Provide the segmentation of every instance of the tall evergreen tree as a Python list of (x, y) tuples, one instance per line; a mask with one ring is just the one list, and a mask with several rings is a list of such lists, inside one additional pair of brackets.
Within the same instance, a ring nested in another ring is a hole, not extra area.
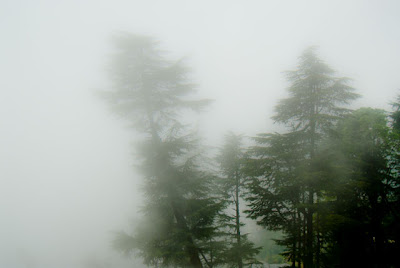
[(196, 139), (181, 122), (179, 112), (183, 109), (197, 110), (206, 105), (208, 100), (190, 100), (190, 94), (194, 92), (194, 85), (188, 81), (188, 71), (181, 61), (168, 61), (158, 43), (150, 37), (124, 34), (115, 39), (116, 50), (112, 58), (110, 71), (113, 84), (112, 90), (104, 93), (115, 111), (129, 121), (141, 138), (136, 150), (142, 162), (137, 165), (144, 179), (144, 193), (145, 203), (142, 209), (142, 220), (132, 235), (122, 232), (117, 235), (113, 245), (118, 249), (125, 252), (137, 249), (147, 265), (158, 267), (165, 267), (171, 265), (182, 267), (201, 267), (208, 261), (202, 253), (201, 243), (211, 238), (214, 233), (214, 219), (220, 208), (219, 202), (209, 194), (211, 190), (211, 176), (201, 168), (198, 160), (199, 150)]
[[(241, 207), (241, 201), (244, 196), (245, 180), (245, 176), (243, 170), (245, 158), (242, 146), (242, 137), (231, 133), (225, 136), (225, 142), (220, 151), (218, 159), (222, 175), (220, 182), (220, 186), (222, 198), (228, 206), (228, 210), (224, 216), (225, 228), (227, 231), (229, 247), (225, 252), (225, 262), (231, 267), (236, 267), (241, 268), (258, 262), (255, 258), (260, 249), (255, 247), (253, 243), (248, 238), (247, 234), (243, 234), (242, 229), (244, 225), (241, 218), (242, 216), (243, 204)], [(234, 213), (229, 213), (233, 209)]]
[[(288, 246), (293, 266), (297, 260), (304, 263), (304, 268), (319, 266), (322, 241), (320, 235), (319, 216), (317, 212), (318, 204), (322, 190), (319, 182), (323, 179), (318, 169), (318, 159), (316, 155), (317, 148), (326, 134), (344, 114), (350, 111), (342, 106), (359, 97), (348, 84), (348, 78), (334, 76), (334, 71), (317, 56), (314, 48), (309, 48), (301, 56), (296, 70), (287, 72), (287, 78), (291, 84), (288, 89), (289, 97), (280, 101), (276, 107), (276, 114), (273, 118), (277, 123), (281, 123), (288, 127), (289, 132), (285, 134), (261, 135), (256, 139), (260, 146), (254, 148), (256, 162), (263, 172), (254, 179), (252, 186), (253, 196), (249, 199), (251, 203), (251, 217), (263, 219), (259, 222), (268, 227), (283, 230), (288, 236), (284, 243)], [(267, 220), (272, 215), (276, 216), (275, 220)]]

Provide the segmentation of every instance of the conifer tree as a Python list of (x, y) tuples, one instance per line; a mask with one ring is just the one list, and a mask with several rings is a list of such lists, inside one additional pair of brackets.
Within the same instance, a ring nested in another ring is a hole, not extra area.
[[(242, 221), (242, 217), (243, 204), (241, 207), (241, 201), (245, 193), (245, 175), (243, 171), (245, 161), (245, 157), (242, 145), (242, 137), (231, 133), (225, 136), (225, 142), (220, 151), (218, 159), (222, 175), (220, 179), (220, 187), (222, 195), (222, 199), (228, 207), (224, 216), (224, 220), (228, 243), (229, 244), (228, 249), (224, 252), (225, 258), (225, 262), (231, 267), (236, 267), (241, 268), (258, 262), (255, 258), (260, 249), (255, 247), (253, 243), (248, 239), (248, 235), (242, 232), (242, 228), (244, 224)], [(234, 210), (233, 214), (229, 211)]]
[(288, 132), (284, 134), (275, 134), (259, 135), (255, 140), (260, 144), (253, 149), (254, 153), (254, 159), (253, 163), (258, 173), (251, 185), (253, 196), (249, 197), (252, 218), (260, 218), (259, 223), (273, 229), (283, 230), (287, 237), (283, 242), (288, 248), (288, 255), (292, 262), (292, 267), (303, 262), (305, 268), (319, 267), (322, 241), (317, 210), (322, 191), (320, 182), (324, 179), (318, 168), (317, 148), (326, 134), (344, 114), (350, 111), (342, 106), (359, 97), (348, 84), (349, 79), (334, 76), (334, 71), (317, 56), (314, 48), (309, 48), (301, 56), (296, 70), (287, 72), (287, 77), (290, 84), (288, 90), (289, 96), (279, 102), (275, 109), (276, 114), (273, 118), (275, 122), (283, 124), (288, 127)]
[(110, 91), (104, 92), (104, 96), (108, 99), (114, 111), (129, 121), (140, 138), (137, 143), (136, 151), (141, 161), (137, 166), (144, 179), (143, 183), (144, 203), (142, 207), (142, 219), (132, 234), (121, 232), (117, 234), (114, 245), (118, 250), (125, 252), (136, 250), (148, 265), (156, 267), (203, 267), (203, 263), (207, 263), (202, 246), (203, 242), (211, 239), (215, 231), (214, 220), (221, 206), (217, 200), (210, 195), (212, 176), (203, 170), (199, 160), (199, 146), (195, 137), (182, 122), (179, 113), (182, 109), (198, 110), (207, 104), (208, 100), (194, 100), (189, 98), (194, 91), (194, 86), (188, 79), (188, 70), (181, 61), (171, 61), (166, 59), (165, 53), (159, 49), (159, 44), (152, 37), (123, 34), (115, 39), (115, 52), (111, 61), (110, 70), (113, 86)]

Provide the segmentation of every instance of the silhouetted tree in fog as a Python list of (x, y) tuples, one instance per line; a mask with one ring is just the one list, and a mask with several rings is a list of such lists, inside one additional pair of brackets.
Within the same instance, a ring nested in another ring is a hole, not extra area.
[(168, 61), (158, 43), (150, 37), (127, 34), (122, 34), (115, 39), (115, 51), (109, 68), (113, 84), (112, 90), (103, 93), (115, 111), (129, 121), (141, 137), (135, 149), (141, 160), (137, 165), (144, 179), (143, 191), (145, 203), (142, 207), (142, 219), (132, 235), (122, 232), (118, 233), (114, 242), (114, 247), (123, 252), (137, 250), (147, 264), (155, 267), (172, 265), (182, 267), (203, 267), (202, 261), (207, 262), (200, 246), (201, 242), (210, 240), (214, 233), (214, 219), (221, 206), (219, 202), (211, 196), (211, 176), (200, 167), (198, 159), (200, 150), (195, 136), (183, 125), (178, 113), (184, 109), (198, 110), (208, 104), (208, 100), (194, 100), (189, 97), (194, 91), (194, 86), (188, 79), (188, 70), (181, 61)]
[[(245, 190), (246, 176), (243, 170), (246, 158), (242, 146), (242, 137), (229, 132), (229, 134), (225, 136), (224, 144), (220, 151), (218, 158), (222, 175), (220, 179), (220, 187), (223, 201), (228, 204), (228, 208), (224, 216), (224, 226), (227, 231), (227, 238), (229, 243), (228, 247), (224, 253), (226, 262), (231, 267), (236, 267), (241, 268), (250, 264), (259, 263), (255, 258), (261, 248), (256, 248), (252, 242), (248, 238), (240, 229), (245, 225), (241, 220), (242, 215), (243, 205), (241, 207), (241, 201), (244, 196)], [(234, 213), (229, 213), (233, 209)]]
[(321, 248), (323, 241), (319, 223), (318, 203), (321, 198), (322, 191), (321, 187), (324, 176), (318, 171), (318, 160), (316, 152), (327, 132), (334, 126), (337, 121), (350, 111), (342, 107), (358, 97), (348, 85), (348, 78), (334, 77), (334, 71), (320, 59), (316, 55), (315, 48), (308, 48), (299, 59), (299, 64), (296, 70), (287, 72), (287, 77), (290, 84), (288, 90), (289, 96), (279, 102), (275, 109), (276, 115), (272, 117), (277, 123), (281, 123), (288, 127), (289, 132), (282, 134), (262, 134), (255, 138), (259, 145), (253, 148), (252, 174), (254, 178), (251, 187), (252, 196), (249, 197), (251, 218), (259, 219), (259, 223), (272, 229), (285, 231), (286, 238), (280, 242), (288, 248), (287, 254), (294, 268), (296, 263), (304, 263), (305, 268), (319, 267)]

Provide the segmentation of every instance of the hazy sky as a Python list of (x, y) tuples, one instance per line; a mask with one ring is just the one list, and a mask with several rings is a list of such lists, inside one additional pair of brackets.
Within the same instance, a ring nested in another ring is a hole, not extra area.
[(225, 131), (231, 130), (248, 135), (271, 131), (277, 128), (269, 118), (278, 99), (284, 97), (287, 83), (282, 72), (296, 67), (298, 55), (309, 45), (318, 45), (320, 57), (337, 70), (339, 75), (354, 78), (352, 84), (363, 97), (353, 107), (366, 106), (386, 108), (400, 90), (400, 1), (388, 1), (175, 1), (83, 1), (29, 1), (1, 0), (0, 5), (0, 128), (0, 267), (56, 267), (54, 263), (61, 263), (68, 267), (79, 267), (77, 263), (90, 258), (104, 260), (117, 257), (109, 250), (110, 230), (128, 229), (138, 205), (137, 185), (141, 182), (132, 169), (131, 144), (134, 137), (124, 124), (109, 113), (106, 104), (96, 98), (94, 92), (99, 89), (106, 89), (109, 82), (105, 71), (107, 58), (112, 52), (110, 40), (113, 34), (120, 31), (151, 35), (159, 39), (174, 59), (186, 56), (201, 96), (216, 99), (213, 105), (196, 123), (208, 142), (217, 145)]

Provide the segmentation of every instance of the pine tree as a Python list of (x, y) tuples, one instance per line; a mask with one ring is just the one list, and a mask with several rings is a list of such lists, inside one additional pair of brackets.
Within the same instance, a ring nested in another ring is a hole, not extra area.
[(322, 191), (320, 182), (324, 179), (318, 169), (317, 149), (326, 134), (342, 116), (350, 111), (342, 106), (359, 97), (348, 84), (349, 79), (334, 77), (334, 71), (316, 56), (315, 48), (309, 48), (301, 56), (297, 70), (287, 72), (287, 78), (291, 84), (288, 89), (289, 97), (280, 101), (276, 107), (276, 114), (273, 118), (277, 123), (281, 123), (288, 127), (289, 132), (285, 134), (260, 135), (256, 139), (260, 146), (254, 148), (254, 163), (261, 173), (253, 180), (252, 187), (253, 196), (249, 200), (251, 204), (251, 217), (256, 218), (261, 218), (260, 223), (268, 227), (284, 231), (288, 235), (286, 240), (282, 241), (289, 249), (288, 253), (294, 267), (297, 259), (298, 263), (304, 262), (304, 267), (309, 268), (315, 266), (319, 267), (321, 247), (322, 245), (318, 209)]
[[(223, 201), (228, 207), (224, 216), (225, 228), (228, 236), (229, 248), (224, 252), (225, 258), (225, 262), (231, 267), (236, 267), (240, 268), (259, 262), (254, 258), (259, 252), (261, 248), (256, 248), (252, 242), (248, 238), (248, 234), (243, 234), (242, 229), (244, 225), (241, 219), (243, 209), (241, 205), (241, 201), (244, 196), (245, 180), (245, 176), (243, 170), (245, 158), (244, 152), (241, 144), (242, 137), (231, 133), (225, 136), (225, 142), (223, 146), (220, 150), (218, 161), (220, 165), (222, 176), (220, 180), (220, 187)], [(229, 213), (233, 209), (234, 213)]]
[(208, 100), (191, 100), (190, 96), (194, 91), (194, 86), (188, 79), (188, 70), (181, 61), (171, 61), (166, 59), (165, 52), (160, 50), (158, 42), (149, 37), (126, 34), (122, 34), (115, 39), (116, 50), (111, 61), (110, 72), (113, 83), (112, 90), (103, 93), (109, 101), (114, 111), (129, 121), (140, 138), (137, 143), (136, 151), (141, 161), (137, 166), (144, 179), (143, 189), (145, 202), (142, 208), (142, 219), (132, 235), (124, 232), (118, 233), (114, 242), (116, 248), (125, 252), (138, 251), (147, 265), (165, 267), (171, 265), (182, 267), (203, 267), (203, 262), (207, 262), (200, 246), (212, 238), (215, 232), (214, 219), (221, 207), (220, 202), (210, 195), (212, 176), (203, 170), (199, 163), (200, 151), (196, 138), (183, 124), (179, 114), (182, 109), (198, 110), (207, 104)]

